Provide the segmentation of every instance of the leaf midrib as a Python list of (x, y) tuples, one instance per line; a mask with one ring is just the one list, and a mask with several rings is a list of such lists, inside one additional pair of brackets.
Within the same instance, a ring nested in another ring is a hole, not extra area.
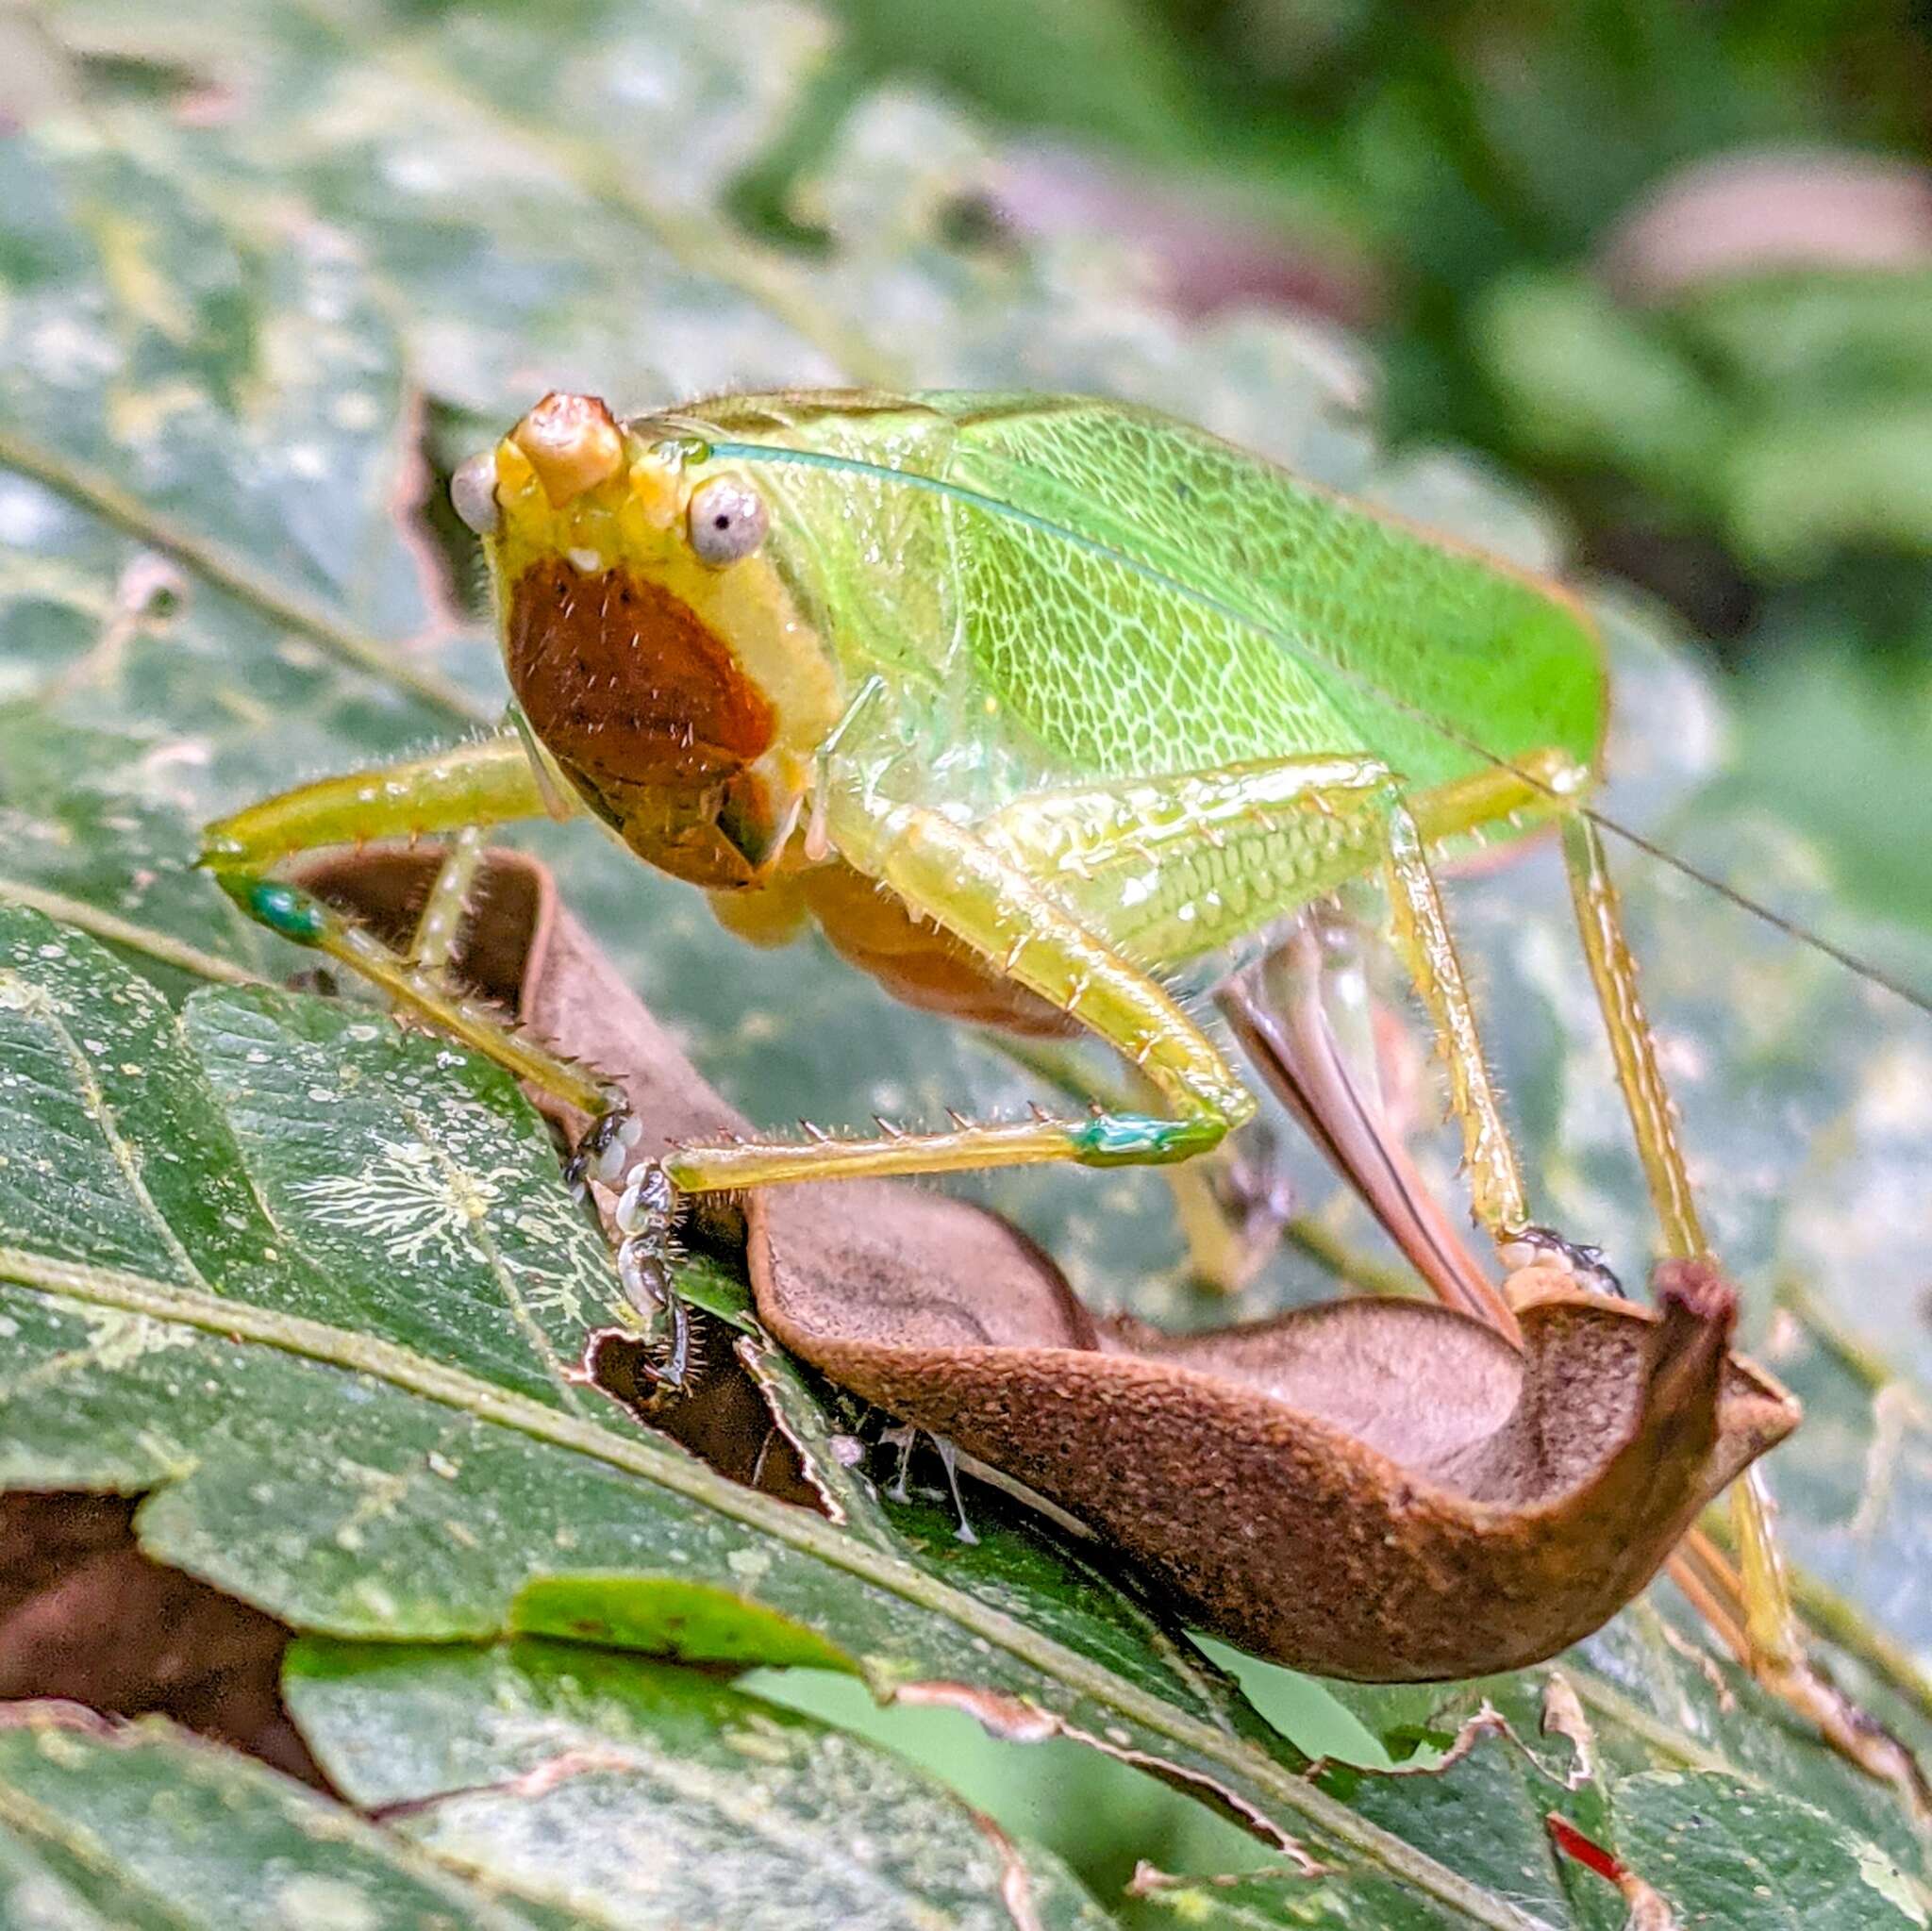
[(218, 541), (156, 510), (104, 472), (59, 454), (14, 428), (0, 424), (0, 466), (30, 478), (144, 545), (172, 558), (207, 583), (273, 623), (313, 642), (340, 661), (391, 688), (412, 696), (457, 724), (489, 723), (497, 715), (495, 708), (435, 669), (405, 660), (401, 646), (359, 628), (313, 601), (292, 594), (243, 556)]
[(1223, 1730), (1181, 1712), (1024, 1624), (831, 1527), (815, 1515), (734, 1484), (692, 1457), (544, 1406), (389, 1341), (289, 1313), (182, 1289), (132, 1273), (0, 1246), (0, 1278), (50, 1294), (178, 1323), (375, 1377), (398, 1389), (641, 1477), (957, 1624), (1039, 1671), (1205, 1758), (1224, 1765), (1315, 1828), (1424, 1895), (1494, 1931), (1555, 1931), (1553, 1927), (1463, 1877)]
[[(85, 1113), (96, 1124), (116, 1170), (146, 1224), (187, 1278), (206, 1290), (211, 1285), (148, 1190), (142, 1163), (121, 1129), (115, 1109), (108, 1105), (92, 1062), (64, 1018), (51, 1007), (38, 1015), (69, 1066)], [(18, 973), (0, 971), (0, 981), (26, 982)]]
[(9, 1827), (24, 1838), (57, 1848), (87, 1871), (116, 1887), (134, 1890), (159, 1922), (179, 1926), (181, 1931), (206, 1931), (206, 1919), (183, 1915), (170, 1901), (130, 1884), (129, 1877), (94, 1836), (0, 1778), (0, 1826)]

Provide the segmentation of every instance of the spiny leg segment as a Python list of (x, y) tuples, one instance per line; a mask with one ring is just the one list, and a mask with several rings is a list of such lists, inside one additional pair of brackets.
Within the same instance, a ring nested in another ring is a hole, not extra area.
[(440, 978), (447, 974), (461, 937), (462, 927), (486, 851), (486, 827), (473, 824), (458, 830), (449, 841), (429, 894), (417, 919), (407, 956), (409, 963), (422, 973)]
[[(400, 956), (302, 887), (273, 875), (275, 865), (299, 855), (330, 847), (452, 833), (480, 855), (480, 832), (488, 826), (545, 815), (546, 802), (520, 740), (508, 736), (463, 745), (433, 757), (310, 784), (257, 804), (207, 828), (201, 860), (245, 912), (281, 936), (331, 957), (387, 991), (402, 1007), (478, 1050), (507, 1070), (596, 1119), (622, 1104), (616, 1090), (510, 1027), (482, 1004), (451, 993), (441, 972), (461, 908), (445, 892), (433, 893), (412, 957)], [(458, 894), (464, 883), (458, 875), (450, 886)]]
[[(520, 738), (505, 736), (371, 773), (321, 781), (272, 798), (208, 827), (202, 861), (246, 911), (286, 938), (322, 951), (385, 989), (402, 1008), (470, 1044), (512, 1074), (592, 1118), (570, 1175), (579, 1186), (588, 1171), (612, 1184), (620, 1178), (641, 1132), (620, 1090), (549, 1050), (482, 1004), (451, 991), (444, 977), (481, 860), (487, 826), (557, 812), (557, 792), (539, 779)], [(425, 834), (451, 834), (449, 847), (405, 957), (302, 888), (273, 876), (273, 867), (296, 855), (323, 848)], [(661, 1169), (641, 1166), (618, 1201), (616, 1261), (621, 1284), (635, 1308), (665, 1328), (661, 1360), (644, 1364), (669, 1388), (684, 1382), (691, 1353), (690, 1314), (672, 1282), (676, 1200)]]
[[(1203, 951), (1365, 870), (1382, 867), (1389, 880), (1402, 951), (1445, 1052), (1479, 1219), (1500, 1244), (1527, 1231), (1520, 1174), (1483, 1057), (1472, 1003), (1424, 853), (1424, 842), (1534, 807), (1544, 792), (1531, 778), (1485, 774), (1426, 797), (1427, 832), (1390, 771), (1371, 757), (1274, 760), (1228, 770), (1102, 785), (1024, 799), (983, 825), (965, 827), (928, 808), (902, 804), (873, 810), (857, 797), (834, 797), (826, 815), (840, 854), (1009, 976), (1078, 1020), (1137, 1067), (1171, 1110), (1168, 1117), (1103, 1111), (1084, 1124), (1045, 1120), (858, 1140), (682, 1149), (665, 1161), (674, 1182), (691, 1191), (834, 1176), (902, 1174), (1064, 1160), (1094, 1165), (1172, 1162), (1209, 1149), (1252, 1112), (1253, 1100), (1209, 1039), (1127, 954), (1135, 940), (1166, 939), (1177, 925)], [(1123, 875), (1139, 871), (1153, 881), (1131, 918), (1121, 917)]]
[(1461, 1126), (1474, 1212), (1503, 1254), (1533, 1250), (1573, 1263), (1591, 1255), (1528, 1223), (1519, 1167), (1486, 1064), (1474, 1007), (1426, 854), (1440, 844), (1495, 826), (1549, 815), (1587, 786), (1587, 774), (1561, 751), (1530, 752), (1513, 767), (1487, 769), (1424, 792), (1409, 793), (1384, 764), (1364, 755), (1304, 757), (1024, 798), (997, 815), (983, 831), (1124, 948), (1164, 955), (1227, 942), (1367, 872), (1382, 872), (1393, 911), (1397, 943), (1447, 1064), (1451, 1107)]
[(915, 913), (933, 921), (1009, 976), (1077, 1019), (1139, 1067), (1172, 1110), (1169, 1117), (1102, 1112), (1086, 1121), (1032, 1120), (989, 1125), (958, 1121), (953, 1130), (927, 1134), (888, 1133), (875, 1139), (751, 1143), (678, 1150), (664, 1161), (673, 1181), (686, 1190), (711, 1190), (803, 1179), (939, 1173), (1059, 1160), (1099, 1167), (1180, 1160), (1214, 1145), (1253, 1110), (1253, 1100), (1215, 1046), (1153, 978), (1133, 965), (976, 832), (921, 806), (895, 806), (874, 814), (855, 799), (835, 797), (826, 807), (828, 830), (841, 857), (891, 891)]

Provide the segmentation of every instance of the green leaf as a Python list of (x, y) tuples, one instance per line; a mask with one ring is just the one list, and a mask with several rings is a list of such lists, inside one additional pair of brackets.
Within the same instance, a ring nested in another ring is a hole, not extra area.
[[(1769, 1697), (1732, 1673), (1704, 1668), (1686, 1638), (1645, 1604), (1552, 1666), (1464, 1685), (1343, 1689), (1340, 1692), (1399, 1757), (1414, 1752), (1410, 1771), (1391, 1779), (1365, 1779), (1351, 1800), (1387, 1825), (1455, 1850), (1454, 1862), (1558, 1923), (1622, 1931), (1624, 1908), (1611, 1887), (1573, 1859), (1551, 1856), (1545, 1819), (1556, 1813), (1668, 1896), (1689, 1907), (1677, 1872), (1654, 1867), (1633, 1817), (1656, 1819), (1660, 1804), (1690, 1832), (1706, 1806), (1740, 1790), (1802, 1798), (1819, 1831), (1844, 1842), (1874, 1872), (1888, 1873), (1902, 1897), (1921, 1897), (1922, 1845), (1912, 1821), (1889, 1791), (1786, 1722)], [(1829, 1895), (1828, 1857), (1805, 1879)], [(1461, 1757), (1446, 1776), (1430, 1767), (1443, 1752)], [(1787, 1880), (1779, 1900), (1812, 1893)]]
[(18, 1926), (57, 1925), (85, 1931), (210, 1931), (236, 1923), (354, 1925), (363, 1931), (564, 1931), (581, 1921), (537, 1906), (525, 1910), (491, 1882), (461, 1882), (423, 1854), (246, 1757), (196, 1741), (157, 1720), (119, 1732), (70, 1706), (16, 1705), (0, 1723), (0, 1922)]
[[(148, 543), (206, 582), (241, 621), (279, 625), (458, 718), (474, 714), (472, 701), (393, 642), (431, 621), (422, 573), (391, 508), (406, 482), (405, 403), (393, 329), (341, 240), (315, 227), (288, 237), (265, 227), (244, 241), (135, 155), (73, 128), (0, 148), (0, 191), (10, 299), (0, 321), (0, 461), (85, 512), (80, 523), (27, 494), (15, 514), (63, 548), (125, 550), (114, 533)], [(16, 579), (30, 595), (38, 588), (31, 571)]]
[(1197, 1931), (1440, 1931), (1453, 1922), (1374, 1879), (1355, 1886), (1325, 1879), (1311, 1887), (1291, 1886), (1277, 1873), (1176, 1877), (1152, 1871), (1143, 1874), (1137, 1891), (1161, 1918)]
[(1746, 1931), (1805, 1925), (1823, 1931), (1902, 1931), (1928, 1923), (1926, 1909), (1898, 1868), (1807, 1806), (1741, 1778), (1656, 1775), (1627, 1779), (1618, 1790), (1628, 1856), (1676, 1902), (1687, 1925), (1722, 1925)]
[[(541, 1630), (724, 1660), (835, 1661), (883, 1693), (951, 1700), (1019, 1736), (1055, 1725), (1223, 1791), (1341, 1868), (1173, 1893), (1288, 1923), (1615, 1923), (1615, 1893), (1554, 1858), (1539, 1829), (1544, 1773), (1494, 1735), (1437, 1777), (1320, 1785), (1231, 1686), (1091, 1561), (975, 1496), (982, 1548), (959, 1548), (943, 1509), (886, 1507), (854, 1484), (843, 1529), (733, 1488), (571, 1378), (585, 1322), (615, 1319), (601, 1249), (563, 1199), (546, 1138), (503, 1083), (429, 1040), (397, 1039), (368, 1009), (225, 990), (169, 1011), (197, 982), (295, 967), (190, 868), (196, 820), (311, 773), (382, 760), (496, 710), (494, 656), (427, 553), (420, 454), (447, 462), (558, 383), (640, 406), (729, 384), (865, 378), (1104, 391), (1158, 405), (1542, 569), (1563, 551), (1548, 515), (1458, 458), (1387, 460), (1359, 412), (1369, 373), (1328, 331), (1251, 318), (1191, 325), (1148, 308), (1133, 253), (1094, 238), (1040, 248), (966, 243), (947, 212), (986, 181), (997, 143), (964, 116), (906, 92), (858, 98), (793, 209), (826, 232), (813, 256), (748, 241), (720, 212), (841, 60), (839, 36), (804, 5), (578, 0), (556, 8), (62, 0), (40, 10), (85, 121), (30, 126), (0, 161), (0, 896), (26, 893), (115, 949), (6, 913), (15, 957), (0, 1023), (0, 1240), (8, 1247), (0, 1477), (142, 1493), (145, 1547), (314, 1630), (391, 1642)], [(1713, 1228), (1813, 1421), (1771, 1466), (1797, 1553), (1849, 1600), (1923, 1649), (1927, 1369), (1907, 1257), (1923, 1244), (1924, 1029), (1845, 977), (1621, 850), (1615, 854)], [(759, 955), (718, 933), (700, 902), (575, 826), (534, 832), (564, 891), (729, 1095), (763, 1122), (1015, 1111), (1042, 1086), (979, 1042), (898, 1007), (819, 947)], [(1655, 331), (1541, 281), (1499, 297), (1494, 356), (1552, 445), (1700, 492), (1738, 427), (1735, 391), (1861, 396), (1915, 380), (1909, 308), (1734, 301)], [(1641, 1274), (1651, 1225), (1548, 854), (1449, 888), (1540, 1207)], [(1568, 1661), (1610, 1771), (1584, 1796), (1622, 1829), (1618, 1784), (1690, 1773), (1647, 1797), (1681, 1830), (1713, 1780), (1749, 1773), (1857, 1839), (1858, 1867), (1924, 1867), (1891, 1796), (1846, 1771), (1728, 1669), (1686, 1661), (1646, 1612)], [(1723, 710), (1651, 609), (1608, 600), (1618, 704), (1607, 806), (1804, 918), (1844, 925), (1830, 869), (1782, 824), (1787, 768), (1726, 770)], [(987, 1183), (1098, 1304), (1200, 1321), (1159, 1177), (1035, 1173)], [(1851, 1613), (1830, 1660), (1914, 1741), (1928, 1734), (1909, 1659), (1875, 1647)], [(1282, 1156), (1317, 1228), (1366, 1242), (1311, 1154)], [(812, 1382), (767, 1359), (790, 1428), (836, 1469)], [(1272, 1267), (1240, 1314), (1331, 1286), (1292, 1256)], [(1834, 1897), (1843, 1856), (1828, 1847), (1789, 1885)], [(1426, 1168), (1455, 1200), (1454, 1147), (1423, 1135)], [(1773, 1329), (1771, 1290), (1785, 1276), (1812, 1288)], [(1544, 1674), (1507, 1692), (1530, 1737)]]
[(155, 764), (167, 757), (162, 746), (55, 721), (34, 703), (0, 703), (0, 893), (26, 897), (56, 917), (98, 917), (125, 924), (132, 941), (122, 955), (178, 998), (217, 974), (246, 979), (272, 956), (267, 939), (192, 870), (195, 843), (189, 822), (156, 796)]
[(1295, 1757), (1204, 1659), (1124, 1599), (1019, 1529), (971, 1549), (891, 1551), (726, 1481), (568, 1378), (556, 1339), (595, 1314), (592, 1237), (567, 1200), (543, 1130), (507, 1080), (466, 1055), (349, 1010), (278, 994), (197, 994), (184, 1020), (98, 946), (24, 909), (0, 910), (0, 1317), (10, 1329), (0, 1478), (29, 1488), (158, 1489), (137, 1520), (147, 1551), (302, 1627), (350, 1636), (453, 1640), (521, 1627), (650, 1643), (699, 1660), (840, 1661), (882, 1694), (949, 1702), (1012, 1735), (1074, 1734), (1192, 1784), (1283, 1840), (1304, 1830), (1460, 1905), (1477, 1923), (1516, 1924), (1507, 1909), (1302, 1781)]
[(382, 1809), (397, 1830), (455, 1869), (570, 1910), (585, 1923), (627, 1927), (727, 1923), (759, 1931), (801, 1924), (1009, 1931), (1014, 1923), (1092, 1931), (1110, 1923), (1056, 1859), (1018, 1846), (942, 1788), (884, 1751), (690, 1671), (527, 1640), (494, 1651), (300, 1644), (290, 1657), (287, 1688), (292, 1713), (335, 1782), (358, 1804)]

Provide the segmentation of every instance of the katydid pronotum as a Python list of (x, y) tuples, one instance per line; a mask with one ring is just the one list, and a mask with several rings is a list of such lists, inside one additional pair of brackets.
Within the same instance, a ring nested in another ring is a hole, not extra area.
[[(251, 914), (375, 980), (400, 1003), (594, 1120), (578, 1170), (618, 1180), (635, 1136), (599, 1080), (446, 988), (438, 970), (481, 826), (585, 809), (641, 858), (707, 891), (724, 924), (766, 942), (816, 923), (836, 949), (911, 1004), (1024, 1034), (1092, 1033), (1118, 1051), (1157, 1106), (864, 1137), (688, 1145), (625, 1190), (620, 1263), (635, 1294), (669, 1293), (650, 1248), (683, 1192), (1049, 1161), (1176, 1164), (1214, 1147), (1254, 1110), (1252, 1094), (1160, 974), (1218, 954), (1365, 875), (1386, 883), (1394, 940), (1443, 1057), (1476, 1219), (1507, 1272), (1556, 1267), (1591, 1278), (1589, 1254), (1533, 1223), (1430, 861), (1555, 823), (1666, 1257), (1703, 1261), (1705, 1242), (1589, 800), (1607, 712), (1599, 642), (1582, 608), (1558, 588), (1327, 492), (1201, 433), (1146, 412), (1088, 400), (962, 393), (736, 395), (620, 424), (599, 399), (553, 393), (453, 479), (453, 501), (488, 555), (513, 704), (506, 734), (389, 769), (308, 784), (211, 827), (205, 858)], [(410, 952), (393, 953), (273, 869), (316, 846), (453, 833), (455, 855)], [(1790, 1676), (1800, 1666), (1760, 1518), (1747, 1490), (1743, 1544), (1750, 1657)]]

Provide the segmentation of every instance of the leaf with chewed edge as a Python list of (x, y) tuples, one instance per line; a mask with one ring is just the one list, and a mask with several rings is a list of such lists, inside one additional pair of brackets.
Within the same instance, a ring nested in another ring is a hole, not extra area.
[(158, 1719), (119, 1729), (71, 1705), (10, 1705), (0, 1718), (0, 1923), (69, 1931), (225, 1931), (236, 1924), (356, 1927), (356, 1931), (571, 1931), (579, 1920), (539, 1904), (525, 1905), (489, 1880), (465, 1882), (405, 1841), (243, 1756), (200, 1742)]
[(634, 1927), (730, 1924), (741, 1931), (778, 1931), (806, 1923), (856, 1931), (1097, 1931), (1110, 1922), (1056, 1859), (1017, 1844), (933, 1780), (886, 1751), (688, 1670), (556, 1642), (526, 1640), (491, 1650), (300, 1643), (290, 1655), (286, 1682), (292, 1715), (337, 1785), (448, 1865), (569, 1908), (590, 1924)]
[[(841, 1661), (881, 1694), (953, 1703), (1018, 1738), (1067, 1733), (1235, 1807), (1263, 1835), (1382, 1867), (1480, 1923), (1522, 1930), (1521, 1915), (1304, 1781), (1296, 1758), (1205, 1660), (1031, 1537), (909, 1559), (725, 1480), (570, 1377), (560, 1338), (586, 1319), (596, 1238), (571, 1207), (541, 1126), (508, 1081), (469, 1056), (349, 1009), (275, 993), (204, 992), (178, 1021), (159, 994), (89, 940), (21, 908), (0, 908), (0, 1317), (10, 1328), (0, 1479), (36, 1489), (155, 1490), (137, 1523), (147, 1552), (307, 1628), (344, 1636), (450, 1640), (529, 1625), (527, 1585), (572, 1574), (598, 1577), (613, 1641), (625, 1633), (694, 1658)], [(655, 1594), (668, 1578), (681, 1617)]]

